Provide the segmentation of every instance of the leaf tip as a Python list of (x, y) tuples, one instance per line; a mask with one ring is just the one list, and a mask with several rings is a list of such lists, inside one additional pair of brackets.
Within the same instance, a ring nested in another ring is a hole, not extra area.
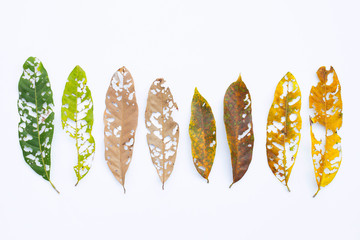
[(199, 94), (199, 92), (197, 88), (198, 87), (195, 87), (194, 94)]
[(127, 67), (123, 66), (117, 70), (120, 71), (118, 72), (124, 73), (128, 70), (125, 68)]
[(80, 72), (84, 72), (84, 70), (78, 65), (76, 65), (74, 69), (73, 70), (73, 71)]
[(29, 56), (26, 61), (26, 62), (29, 61), (34, 61), (36, 58), (37, 57)]
[(291, 72), (287, 72), (286, 75), (289, 79), (290, 78), (289, 80), (293, 78), (295, 78)]
[(240, 82), (242, 81), (241, 73), (240, 73), (238, 78), (237, 81)]

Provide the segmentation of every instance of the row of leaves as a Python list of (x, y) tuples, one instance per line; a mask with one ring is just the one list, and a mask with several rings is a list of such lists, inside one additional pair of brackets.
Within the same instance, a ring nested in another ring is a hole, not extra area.
[[(19, 82), (19, 92), (18, 109), (20, 117), (19, 128), (19, 139), (25, 161), (32, 169), (50, 183), (53, 188), (57, 191), (50, 179), (51, 157), (51, 146), (54, 126), (53, 97), (47, 72), (38, 58), (29, 57), (23, 67), (23, 73)], [(314, 196), (334, 178), (341, 164), (341, 139), (337, 132), (342, 126), (342, 113), (341, 88), (336, 74), (333, 68), (328, 71), (323, 66), (317, 72), (320, 82), (310, 90), (310, 119), (313, 161), (318, 190)], [(105, 99), (104, 127), (105, 158), (112, 173), (125, 189), (125, 176), (132, 158), (133, 149), (138, 121), (138, 110), (133, 79), (127, 68), (121, 67), (112, 77)], [(302, 123), (300, 114), (301, 104), (301, 93), (295, 77), (288, 72), (278, 84), (275, 93), (274, 100), (269, 112), (267, 126), (267, 140), (266, 144), (268, 163), (275, 176), (289, 189), (288, 182), (297, 154), (300, 140)], [(178, 108), (169, 89), (163, 79), (156, 79), (149, 90), (145, 116), (145, 122), (147, 129), (147, 140), (152, 161), (161, 180), (163, 188), (174, 167), (179, 139), (179, 126), (171, 116)], [(78, 183), (89, 172), (95, 151), (95, 142), (91, 133), (93, 124), (93, 103), (85, 72), (77, 65), (67, 79), (62, 99), (61, 117), (63, 129), (75, 140), (77, 152), (77, 164), (74, 168)], [(244, 176), (251, 162), (254, 142), (251, 101), (250, 93), (240, 76), (237, 81), (230, 85), (225, 94), (224, 101), (224, 120), (231, 157), (233, 173), (233, 182), (230, 187)], [(194, 165), (201, 176), (208, 180), (215, 156), (216, 148), (216, 129), (215, 120), (210, 105), (195, 87), (191, 108), (191, 118), (189, 128)]]

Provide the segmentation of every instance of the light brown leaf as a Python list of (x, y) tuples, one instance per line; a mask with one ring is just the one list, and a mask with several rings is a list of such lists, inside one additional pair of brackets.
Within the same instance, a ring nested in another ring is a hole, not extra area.
[(132, 155), (135, 138), (135, 134), (138, 122), (138, 107), (135, 94), (134, 81), (129, 71), (124, 67), (122, 67), (113, 75), (107, 92), (105, 101), (106, 107), (104, 114), (104, 123), (105, 127), (104, 131), (105, 153), (105, 158), (110, 169), (117, 180), (121, 183), (124, 188), (125, 193), (125, 176), (132, 158)]
[(148, 130), (147, 140), (152, 161), (162, 182), (162, 187), (164, 190), (164, 184), (172, 173), (176, 157), (179, 138), (179, 126), (173, 119), (172, 114), (174, 110), (178, 110), (177, 104), (174, 101), (169, 88), (165, 86), (165, 80), (160, 78), (155, 80), (151, 86), (149, 91), (145, 115), (145, 124)]

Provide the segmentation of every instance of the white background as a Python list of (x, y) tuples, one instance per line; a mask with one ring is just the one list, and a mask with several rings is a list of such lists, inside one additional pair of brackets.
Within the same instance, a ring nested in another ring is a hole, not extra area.
[[(244, 239), (360, 239), (359, 127), (359, 105), (360, 1), (218, 1), (79, 1), (0, 1), (0, 104), (1, 108), (0, 207), (0, 239)], [(24, 162), (18, 141), (17, 84), (22, 72), (22, 66), (28, 56), (36, 56), (42, 61), (48, 72), (54, 94), (55, 110), (55, 129), (52, 151), (52, 180), (60, 191), (60, 196)], [(342, 85), (344, 120), (342, 131), (343, 162), (335, 180), (313, 199), (316, 187), (310, 150), (308, 111), (308, 98), (311, 86), (317, 83), (316, 70), (323, 65), (334, 66)], [(134, 78), (139, 110), (139, 120), (132, 163), (126, 176), (126, 194), (108, 169), (104, 157), (103, 134), (103, 117), (105, 94), (113, 73), (124, 64), (129, 69)], [(297, 79), (302, 92), (302, 137), (298, 156), (289, 182), (291, 193), (273, 176), (267, 164), (265, 145), (267, 116), (277, 83), (289, 70)], [(148, 89), (158, 76), (166, 79), (179, 106), (180, 141), (175, 168), (163, 191), (158, 177), (150, 159), (145, 134), (144, 114)], [(72, 168), (76, 161), (75, 142), (61, 130), (60, 114), (61, 99), (66, 79), (75, 65), (80, 65), (86, 72), (94, 103), (94, 135), (96, 142), (96, 153), (93, 166), (88, 175), (75, 187), (76, 178)], [(230, 158), (223, 121), (223, 96), (228, 86), (237, 79), (240, 72), (252, 96), (255, 144), (252, 162), (245, 176), (229, 190), (232, 177)], [(196, 171), (192, 161), (188, 130), (191, 100), (195, 85), (211, 105), (217, 122), (217, 152), (208, 185)]]

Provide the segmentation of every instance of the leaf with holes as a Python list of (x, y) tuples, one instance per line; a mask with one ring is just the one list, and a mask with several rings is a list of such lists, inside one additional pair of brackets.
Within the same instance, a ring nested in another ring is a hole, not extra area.
[(89, 172), (95, 153), (95, 142), (91, 132), (92, 132), (93, 120), (93, 103), (90, 90), (87, 85), (87, 80), (85, 72), (80, 66), (76, 66), (70, 74), (67, 80), (63, 94), (61, 114), (62, 124), (63, 129), (69, 134), (69, 136), (75, 139), (77, 152), (77, 164), (74, 168), (77, 179), (76, 186), (83, 177)]
[(124, 66), (116, 71), (112, 77), (105, 99), (106, 108), (104, 114), (104, 123), (105, 127), (104, 131), (105, 153), (105, 158), (109, 167), (116, 179), (120, 182), (123, 187), (125, 193), (125, 176), (132, 158), (136, 130), (138, 122), (138, 107), (135, 94), (134, 81), (129, 71)]
[(278, 84), (275, 93), (273, 102), (269, 112), (267, 123), (267, 139), (266, 146), (268, 163), (273, 173), (288, 189), (290, 191), (288, 183), (291, 172), (296, 159), (301, 135), (300, 132), (302, 126), (302, 122), (300, 114), (301, 104), (301, 92), (294, 76), (289, 71), (281, 80)]
[(194, 164), (199, 174), (203, 177), (209, 182), (208, 177), (210, 173), (213, 163), (215, 155), (217, 143), (216, 142), (216, 126), (214, 117), (210, 106), (206, 100), (198, 91), (196, 87), (195, 90), (191, 106), (191, 117), (189, 127), (189, 134), (191, 139), (192, 155)]
[(224, 121), (226, 129), (227, 137), (231, 155), (231, 160), (233, 172), (233, 181), (230, 187), (235, 183), (241, 179), (246, 172), (251, 162), (254, 143), (254, 141), (251, 106), (251, 99), (250, 94), (240, 75), (238, 80), (230, 85), (225, 93), (224, 102)]
[(312, 155), (315, 173), (318, 189), (314, 196), (315, 197), (319, 191), (330, 183), (338, 172), (342, 160), (341, 147), (341, 137), (337, 134), (342, 125), (342, 108), (341, 87), (336, 72), (332, 66), (329, 71), (324, 67), (320, 67), (317, 73), (319, 80), (318, 84), (312, 87), (309, 98), (310, 116), (310, 124), (312, 147)]
[(51, 157), (51, 145), (53, 137), (54, 127), (53, 96), (47, 72), (38, 58), (29, 57), (23, 65), (23, 72), (19, 81), (18, 90), (19, 88), (18, 110), (20, 117), (20, 121), (18, 127), (20, 145), (22, 149), (25, 162), (38, 174), (46, 180), (50, 182), (51, 186), (58, 192), (50, 179)]
[(161, 180), (163, 190), (165, 183), (172, 173), (175, 162), (179, 138), (179, 126), (173, 119), (172, 115), (174, 110), (178, 110), (177, 104), (174, 101), (171, 93), (169, 87), (165, 86), (165, 79), (156, 79), (151, 86), (149, 91), (145, 115), (145, 123), (148, 131), (147, 140), (152, 161)]

